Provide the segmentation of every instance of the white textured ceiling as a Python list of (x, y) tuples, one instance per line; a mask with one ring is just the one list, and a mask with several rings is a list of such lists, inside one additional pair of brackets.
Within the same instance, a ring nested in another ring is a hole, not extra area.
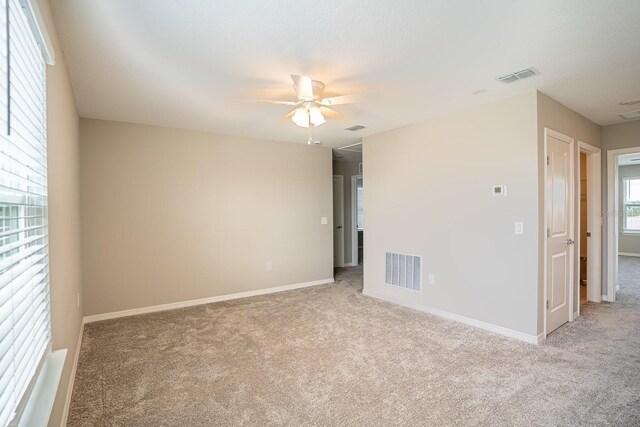
[[(81, 117), (150, 124), (305, 143), (307, 130), (277, 120), (289, 107), (237, 102), (242, 98), (294, 99), (289, 73), (305, 74), (326, 83), (328, 95), (375, 91), (380, 95), (369, 103), (334, 107), (348, 117), (346, 121), (328, 123), (316, 129), (314, 137), (333, 147), (349, 144), (365, 136), (536, 88), (599, 124), (608, 125), (624, 121), (616, 114), (638, 108), (617, 105), (621, 101), (640, 96), (640, 0), (416, 0), (324, 0), (180, 0), (52, 0), (58, 28)], [(539, 76), (507, 85), (495, 81), (496, 77), (532, 66), (541, 72)], [(342, 130), (356, 123), (368, 128), (354, 133)]]

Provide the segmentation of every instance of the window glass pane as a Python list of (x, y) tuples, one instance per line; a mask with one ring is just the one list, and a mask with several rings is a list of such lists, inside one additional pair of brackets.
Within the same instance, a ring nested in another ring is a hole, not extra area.
[(635, 230), (640, 231), (640, 205), (626, 205), (625, 208), (625, 230)]
[(627, 201), (636, 202), (640, 202), (640, 179), (630, 179), (626, 181), (627, 185), (627, 189), (626, 196)]
[(364, 217), (362, 200), (363, 194), (363, 188), (361, 182), (361, 180), (358, 180), (357, 187), (357, 228), (359, 229), (363, 229), (364, 220), (363, 217)]

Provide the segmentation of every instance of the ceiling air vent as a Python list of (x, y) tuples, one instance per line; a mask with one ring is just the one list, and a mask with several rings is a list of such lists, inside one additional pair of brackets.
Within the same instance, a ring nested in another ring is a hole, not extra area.
[(509, 83), (527, 78), (539, 74), (536, 70), (532, 68), (529, 68), (522, 70), (500, 77), (497, 79), (503, 83)]
[(637, 111), (624, 112), (626, 113), (619, 114), (619, 116), (625, 119), (635, 119), (640, 118), (640, 110), (635, 110)]
[(354, 132), (365, 128), (365, 126), (361, 125), (356, 125), (349, 127), (343, 130), (350, 131)]

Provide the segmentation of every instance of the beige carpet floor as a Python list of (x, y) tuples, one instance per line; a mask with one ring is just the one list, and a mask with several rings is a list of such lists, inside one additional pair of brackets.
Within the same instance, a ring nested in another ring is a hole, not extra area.
[(85, 329), (68, 422), (69, 426), (282, 426), (417, 426), (640, 425), (640, 258), (621, 260), (621, 287), (617, 303), (584, 303), (581, 317), (551, 334), (545, 346), (531, 345), (361, 295), (361, 267), (339, 270), (334, 284), (257, 297), (88, 324)]

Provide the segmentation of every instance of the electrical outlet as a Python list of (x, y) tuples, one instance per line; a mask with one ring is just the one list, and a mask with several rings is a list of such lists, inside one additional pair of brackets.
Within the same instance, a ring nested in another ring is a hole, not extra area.
[(429, 274), (428, 277), (428, 285), (435, 285), (435, 275), (433, 274)]
[(268, 271), (272, 271), (272, 262), (270, 261), (269, 260), (266, 264), (266, 270)]

